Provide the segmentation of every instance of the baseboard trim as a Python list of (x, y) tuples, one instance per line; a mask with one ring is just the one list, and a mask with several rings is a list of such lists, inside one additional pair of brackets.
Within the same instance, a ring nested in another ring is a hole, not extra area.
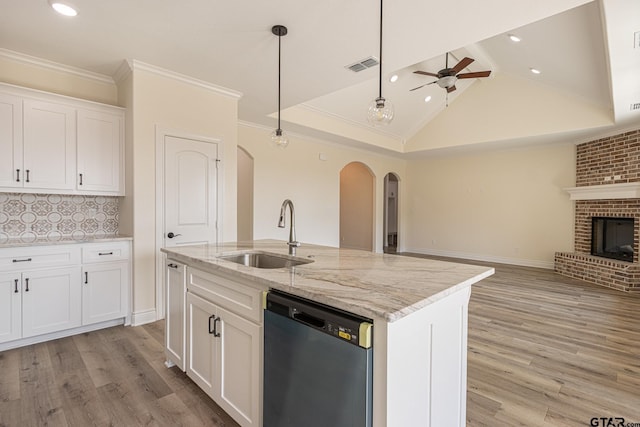
[(139, 326), (145, 324), (155, 322), (157, 319), (157, 314), (155, 308), (151, 309), (132, 313), (131, 322), (132, 326)]
[(548, 261), (532, 260), (495, 256), (463, 252), (431, 249), (413, 248), (405, 248), (404, 253), (414, 253), (424, 255), (438, 256), (461, 259), (466, 259), (476, 261), (514, 265), (518, 266), (540, 268), (554, 270), (554, 261)]

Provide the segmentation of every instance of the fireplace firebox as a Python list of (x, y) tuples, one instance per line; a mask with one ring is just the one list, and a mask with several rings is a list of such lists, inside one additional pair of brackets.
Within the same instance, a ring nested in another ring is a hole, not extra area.
[(634, 239), (634, 218), (598, 217), (592, 217), (591, 251), (592, 255), (632, 262), (634, 258), (634, 249), (633, 245)]

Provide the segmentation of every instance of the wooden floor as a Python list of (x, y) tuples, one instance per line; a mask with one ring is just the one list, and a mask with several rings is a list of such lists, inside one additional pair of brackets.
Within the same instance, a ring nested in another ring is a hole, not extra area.
[[(497, 274), (474, 286), (470, 303), (469, 334), (467, 426), (589, 426), (591, 417), (624, 417), (626, 423), (640, 423), (640, 297), (563, 278), (550, 271), (497, 265)], [(167, 369), (163, 363), (163, 321), (139, 327), (116, 327), (0, 353), (0, 427), (35, 426), (237, 426), (234, 422), (177, 368)]]

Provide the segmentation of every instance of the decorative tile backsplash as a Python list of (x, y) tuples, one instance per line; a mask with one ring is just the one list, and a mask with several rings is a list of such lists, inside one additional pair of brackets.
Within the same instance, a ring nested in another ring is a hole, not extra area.
[(71, 195), (0, 193), (0, 243), (15, 239), (28, 242), (43, 238), (54, 240), (70, 237), (77, 239), (92, 237), (98, 238), (118, 233), (119, 199), (115, 197)]

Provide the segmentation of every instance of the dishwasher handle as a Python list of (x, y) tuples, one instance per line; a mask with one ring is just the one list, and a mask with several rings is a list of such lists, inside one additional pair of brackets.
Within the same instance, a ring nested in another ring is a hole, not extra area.
[(324, 329), (326, 322), (325, 320), (295, 309), (292, 309), (291, 317), (296, 320), (302, 323), (312, 327), (320, 329)]

